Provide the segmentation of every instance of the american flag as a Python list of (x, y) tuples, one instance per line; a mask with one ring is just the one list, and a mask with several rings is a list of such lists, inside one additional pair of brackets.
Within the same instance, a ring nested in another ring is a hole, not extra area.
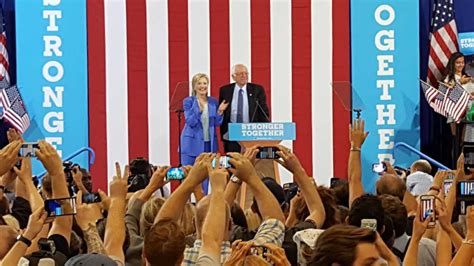
[(455, 122), (459, 122), (467, 110), (468, 104), (470, 98), (470, 94), (466, 92), (464, 88), (457, 82), (453, 88), (448, 90), (448, 93), (445, 98), (445, 103), (446, 113), (453, 118)]
[(0, 88), (5, 88), (9, 86), (10, 78), (8, 70), (9, 70), (9, 61), (7, 47), (7, 41), (5, 29), (4, 24), (3, 15), (1, 11), (0, 12), (0, 33), (1, 31), (0, 38)]
[(178, 124), (176, 114), (169, 112), (169, 101), (177, 84), (184, 81), (189, 82), (194, 74), (201, 72), (210, 75), (210, 95), (218, 98), (219, 87), (231, 82), (231, 67), (238, 62), (248, 66), (250, 81), (262, 85), (265, 89), (272, 120), (276, 122), (291, 121), (296, 123), (296, 141), (283, 141), (298, 154), (308, 174), (317, 173), (318, 181), (328, 184), (332, 176), (347, 176), (347, 159), (350, 148), (347, 126), (350, 122), (350, 115), (332, 89), (331, 83), (350, 80), (350, 0), (319, 1), (305, 0), (240, 0), (236, 1), (142, 0), (87, 0), (88, 37), (89, 129), (89, 141), (97, 156), (91, 168), (94, 183), (103, 188), (108, 187), (104, 177), (113, 177), (115, 160), (124, 163), (138, 156), (146, 157), (153, 163), (178, 165)]
[(437, 89), (423, 81), (420, 81), (423, 92), (427, 101), (431, 104), (436, 98), (436, 97), (439, 93), (439, 91)]
[(3, 106), (3, 118), (8, 122), (16, 129), (22, 133), (24, 133), (30, 124), (30, 120), (23, 103), (21, 96), (17, 87), (16, 86), (12, 86), (1, 90), (0, 98)]
[(444, 76), (444, 70), (452, 53), (458, 51), (457, 27), (454, 17), (454, 11), (453, 0), (435, 0), (434, 9), (432, 17), (432, 28), (430, 38), (430, 51), (428, 65), (428, 80), (432, 85), (437, 86), (438, 80), (442, 80)]
[(448, 116), (445, 105), (445, 99), (449, 88), (443, 83), (439, 83), (438, 92), (438, 93), (433, 102), (430, 103), (430, 105), (434, 110), (436, 112), (446, 117)]

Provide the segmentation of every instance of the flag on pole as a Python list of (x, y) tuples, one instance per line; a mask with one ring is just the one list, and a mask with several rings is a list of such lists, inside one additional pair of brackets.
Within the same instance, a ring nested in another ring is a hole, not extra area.
[(24, 133), (30, 124), (30, 120), (27, 112), (24, 106), (22, 98), (16, 85), (9, 87), (1, 90), (0, 99), (4, 109), (2, 118), (4, 118), (8, 122), (16, 129), (22, 133)]
[(428, 80), (431, 85), (436, 86), (439, 80), (443, 80), (444, 72), (445, 68), (452, 53), (458, 51), (457, 26), (454, 17), (454, 9), (453, 0), (435, 0), (431, 26), (432, 26), (430, 38), (430, 51), (428, 65)]
[(420, 79), (421, 86), (426, 99), (427, 99), (428, 103), (430, 103), (434, 101), (436, 97), (439, 93), (439, 91), (435, 88), (427, 83), (421, 80)]
[(448, 92), (445, 98), (445, 103), (446, 113), (452, 117), (455, 122), (459, 122), (464, 115), (467, 109), (470, 98), (470, 94), (457, 82), (454, 87), (448, 90)]

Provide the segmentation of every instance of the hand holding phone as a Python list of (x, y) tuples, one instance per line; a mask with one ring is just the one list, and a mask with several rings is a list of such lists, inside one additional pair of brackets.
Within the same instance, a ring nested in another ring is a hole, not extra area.
[(169, 169), (166, 174), (166, 178), (168, 181), (171, 180), (182, 180), (185, 178), (185, 174), (183, 170), (179, 167), (173, 167)]
[(428, 224), (429, 227), (432, 227), (436, 225), (436, 219), (435, 206), (436, 200), (435, 196), (431, 195), (423, 195), (421, 196), (420, 197), (420, 207), (421, 205), (420, 212), (420, 221), (422, 222), (431, 217), (431, 219), (429, 223)]
[(19, 153), (20, 153), (20, 157), (36, 157), (36, 149), (39, 149), (38, 143), (36, 142), (25, 142), (21, 144), (21, 147)]
[(75, 196), (70, 198), (66, 198), (50, 199), (44, 201), (45, 210), (47, 213), (49, 218), (50, 217), (54, 217), (70, 215), (74, 215), (77, 213), (76, 204), (76, 200)]
[[(219, 159), (219, 163), (221, 168), (226, 168), (224, 169), (231, 168), (232, 166), (229, 161), (231, 157), (227, 156), (221, 156)], [(212, 161), (212, 167), (215, 168), (216, 166), (216, 159), (215, 157)]]
[(372, 171), (375, 173), (379, 173), (379, 174), (387, 171), (387, 167), (383, 161), (379, 163), (374, 163), (372, 166)]
[(277, 151), (279, 151), (278, 147), (271, 146), (269, 147), (259, 147), (258, 150), (259, 150), (256, 156), (257, 159), (279, 159), (280, 157), (277, 153)]
[(88, 204), (101, 202), (101, 197), (99, 193), (97, 192), (94, 192), (92, 193), (83, 194), (82, 197), (82, 202)]

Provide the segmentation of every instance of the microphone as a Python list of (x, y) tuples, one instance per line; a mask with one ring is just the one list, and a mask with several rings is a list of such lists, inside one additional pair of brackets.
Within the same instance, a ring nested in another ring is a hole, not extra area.
[(266, 113), (263, 109), (263, 108), (260, 104), (258, 99), (256, 99), (256, 106), (252, 116), (252, 120), (251, 118), (250, 122), (254, 122), (254, 120), (256, 113), (258, 109), (262, 112), (266, 120), (265, 122), (270, 122), (270, 120)]

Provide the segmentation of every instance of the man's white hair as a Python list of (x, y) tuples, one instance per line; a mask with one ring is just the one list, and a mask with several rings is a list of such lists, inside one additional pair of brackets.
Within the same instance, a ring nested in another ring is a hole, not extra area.
[(233, 66), (231, 70), (231, 74), (233, 77), (236, 73), (236, 68), (239, 67), (244, 67), (247, 72), (248, 72), (248, 67), (247, 69), (246, 65), (240, 63), (233, 65)]

